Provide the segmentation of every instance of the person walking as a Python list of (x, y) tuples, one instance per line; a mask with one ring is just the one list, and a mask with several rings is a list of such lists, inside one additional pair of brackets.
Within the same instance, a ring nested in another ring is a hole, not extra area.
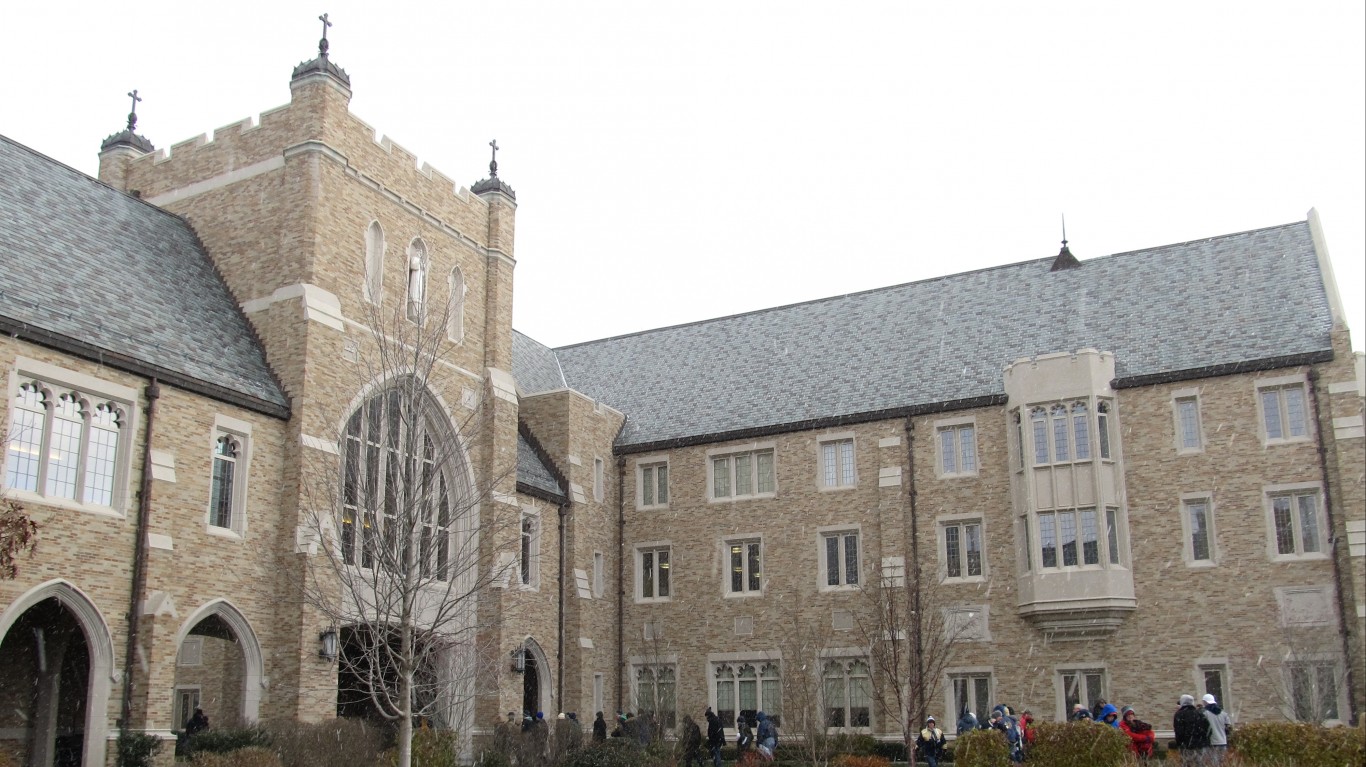
[(1150, 759), (1154, 756), (1155, 734), (1150, 724), (1138, 719), (1133, 708), (1128, 706), (1123, 708), (1119, 727), (1130, 739), (1130, 749), (1139, 759), (1144, 760)]
[(749, 721), (742, 711), (737, 717), (737, 762), (743, 762), (745, 754), (754, 746), (754, 735)]
[(699, 767), (703, 767), (701, 751), (703, 741), (700, 728), (690, 715), (685, 714), (682, 718), (680, 729), (679, 746), (683, 756), (683, 767), (691, 767), (694, 763)]
[(209, 720), (202, 708), (196, 708), (191, 716), (186, 722), (184, 728), (187, 735), (192, 736), (205, 731), (210, 728)]
[(592, 727), (592, 740), (596, 743), (605, 741), (607, 737), (607, 728), (604, 716), (604, 712), (598, 711)]
[(1208, 721), (1200, 710), (1196, 708), (1193, 696), (1184, 693), (1179, 699), (1179, 706), (1173, 718), (1173, 727), (1176, 744), (1181, 756), (1181, 764), (1193, 767), (1202, 764), (1202, 756), (1210, 741)]
[(705, 709), (705, 716), (707, 723), (707, 745), (710, 751), (714, 767), (721, 767), (722, 762), (721, 755), (721, 750), (725, 743), (724, 729), (719, 717), (710, 706)]
[(1202, 712), (1208, 723), (1210, 740), (1207, 753), (1207, 764), (1217, 766), (1222, 764), (1228, 750), (1229, 737), (1232, 729), (1232, 724), (1230, 715), (1220, 707), (1214, 695), (1206, 693), (1202, 699), (1203, 707)]
[(930, 716), (926, 718), (925, 727), (921, 730), (917, 739), (917, 751), (927, 762), (929, 767), (938, 767), (939, 760), (943, 755), (946, 742), (945, 734), (937, 725), (934, 717)]
[(773, 760), (777, 742), (777, 728), (771, 719), (762, 711), (758, 711), (756, 717), (758, 724), (758, 729), (756, 734), (758, 749), (767, 762)]

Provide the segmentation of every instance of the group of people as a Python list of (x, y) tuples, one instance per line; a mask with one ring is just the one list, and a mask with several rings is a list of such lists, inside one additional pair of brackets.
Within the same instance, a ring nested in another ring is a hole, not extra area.
[[(773, 761), (778, 735), (776, 724), (762, 710), (754, 713), (754, 727), (743, 711), (736, 718), (738, 762), (744, 762), (748, 753), (752, 748), (761, 761)], [(700, 727), (689, 715), (684, 715), (678, 743), (683, 754), (683, 766), (690, 767), (695, 763), (701, 767), (703, 763), (702, 754), (703, 738)], [(720, 717), (708, 706), (705, 711), (707, 726), (705, 745), (709, 751), (713, 767), (722, 767), (721, 750), (726, 743), (724, 726)]]
[(583, 731), (575, 713), (559, 713), (553, 729), (542, 712), (523, 712), (520, 721), (515, 713), (510, 711), (504, 721), (499, 722), (494, 731), (493, 748), (519, 767), (547, 767), (558, 763), (563, 755), (579, 750), (583, 744)]
[[(1176, 748), (1181, 752), (1184, 765), (1213, 767), (1222, 764), (1232, 732), (1231, 716), (1219, 706), (1214, 695), (1206, 694), (1198, 704), (1192, 695), (1181, 695), (1173, 721)], [(1152, 725), (1138, 718), (1133, 706), (1117, 707), (1100, 698), (1091, 710), (1078, 702), (1069, 715), (1068, 721), (1091, 721), (1113, 727), (1129, 737), (1129, 748), (1139, 759), (1155, 758), (1156, 735)], [(1021, 763), (1037, 736), (1031, 712), (1026, 710), (1017, 718), (1009, 705), (997, 704), (987, 722), (981, 722), (973, 712), (965, 710), (957, 723), (957, 732), (960, 736), (977, 729), (995, 730), (1002, 733), (1008, 745), (1011, 761)], [(937, 767), (946, 750), (946, 737), (933, 716), (928, 716), (917, 738), (917, 752), (933, 767)]]

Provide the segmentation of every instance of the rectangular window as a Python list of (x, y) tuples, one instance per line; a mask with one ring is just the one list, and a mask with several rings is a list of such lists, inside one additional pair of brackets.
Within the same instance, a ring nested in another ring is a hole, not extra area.
[[(1101, 561), (1099, 521), (1096, 508), (1084, 508), (1075, 510), (1063, 510), (1038, 513), (1040, 541), (1040, 562), (1042, 568), (1089, 566), (1099, 565)], [(1110, 563), (1119, 564), (1117, 519), (1118, 509), (1106, 508), (1106, 532)]]
[(821, 483), (824, 488), (849, 487), (855, 485), (854, 442), (851, 438), (821, 442), (822, 469)]
[(971, 711), (977, 716), (979, 723), (989, 721), (992, 705), (991, 699), (992, 675), (988, 672), (983, 673), (951, 674), (953, 701), (955, 716), (960, 717), (964, 711)]
[(742, 540), (726, 542), (729, 558), (729, 575), (728, 592), (732, 594), (748, 594), (761, 593), (761, 584), (762, 545), (760, 540)]
[(1099, 698), (1106, 697), (1106, 672), (1102, 669), (1085, 669), (1060, 671), (1060, 680), (1065, 714), (1069, 716), (1075, 705), (1081, 704), (1088, 710), (1092, 709)]
[(945, 577), (949, 579), (974, 578), (983, 576), (983, 551), (982, 528), (980, 519), (948, 523), (942, 525)]
[(1185, 499), (1182, 504), (1186, 528), (1188, 532), (1186, 552), (1189, 562), (1213, 564), (1213, 546), (1211, 506), (1208, 498)]
[[(116, 401), (88, 389), (78, 389), (44, 380), (22, 378), (11, 404), (4, 481), (6, 487), (50, 498), (64, 499), (93, 506), (112, 507), (122, 498), (116, 491), (115, 478), (123, 465), (131, 436), (126, 428), (133, 394), (125, 401)], [(85, 377), (70, 373), (73, 378)]]
[(215, 429), (210, 480), (209, 526), (213, 528), (232, 531), (240, 534), (244, 531), (246, 465), (249, 428), (248, 424), (236, 424), (240, 427), (233, 432), (220, 427)]
[(1258, 393), (1265, 436), (1268, 443), (1289, 441), (1308, 438), (1308, 421), (1304, 383), (1297, 382), (1292, 384), (1260, 387)]
[(1097, 405), (1095, 419), (1099, 444), (1093, 445), (1091, 406), (1085, 401), (1076, 401), (1069, 404), (1060, 403), (1049, 406), (1035, 406), (1028, 411), (1033, 441), (1034, 465), (1044, 465), (1094, 460), (1096, 451), (1101, 459), (1109, 460), (1111, 456), (1109, 425), (1109, 403), (1101, 402)]
[(1202, 434), (1198, 398), (1194, 396), (1186, 396), (1175, 399), (1177, 438), (1178, 451), (1183, 452), (1195, 452), (1202, 450)]
[(605, 557), (603, 552), (594, 552), (593, 557), (592, 592), (594, 598), (602, 598), (605, 588)]
[(605, 677), (603, 673), (594, 673), (593, 678), (592, 698), (593, 702), (593, 711), (600, 711), (604, 710)]
[(637, 597), (638, 601), (651, 601), (666, 600), (671, 597), (670, 569), (671, 565), (671, 547), (667, 545), (658, 545), (637, 549), (637, 576), (638, 582)]
[(1226, 709), (1231, 709), (1231, 702), (1228, 698), (1228, 667), (1223, 664), (1203, 664), (1198, 667), (1203, 693), (1213, 695), (1220, 706)]
[(939, 464), (941, 476), (975, 475), (978, 469), (975, 439), (975, 425), (971, 423), (945, 426), (938, 429), (940, 459)]
[(1106, 511), (1107, 529), (1107, 539), (1109, 554), (1109, 562), (1116, 565), (1120, 564), (1119, 538), (1118, 531), (1118, 509), (1111, 507), (1107, 507)]
[(826, 587), (855, 586), (860, 582), (859, 547), (859, 533), (855, 531), (842, 531), (822, 534), (822, 555), (824, 576), (823, 583)]
[(1320, 514), (1319, 494), (1317, 488), (1271, 495), (1269, 500), (1275, 545), (1275, 553), (1280, 556), (1322, 555), (1325, 550), (1325, 545)]
[(1040, 532), (1041, 568), (1052, 568), (1057, 567), (1057, 543), (1055, 523), (1057, 516), (1053, 513), (1039, 513), (1038, 519)]
[(593, 485), (594, 501), (601, 502), (604, 498), (605, 472), (604, 461), (600, 458), (595, 458), (593, 466)]
[(188, 721), (194, 714), (195, 710), (200, 708), (201, 688), (197, 686), (176, 686), (176, 692), (174, 721), (178, 727), (184, 727)]
[(712, 485), (712, 499), (733, 499), (769, 495), (775, 493), (774, 462), (774, 453), (772, 449), (766, 449), (713, 457), (711, 461)]
[(539, 515), (524, 513), (521, 519), (519, 569), (520, 581), (524, 586), (533, 587), (539, 586)]
[(1341, 721), (1339, 702), (1339, 665), (1332, 661), (1298, 661), (1287, 664), (1288, 684), (1294, 715), (1297, 721), (1320, 724), (1329, 721)]
[(638, 465), (639, 503), (641, 507), (663, 507), (669, 504), (668, 480), (668, 464), (663, 462)]

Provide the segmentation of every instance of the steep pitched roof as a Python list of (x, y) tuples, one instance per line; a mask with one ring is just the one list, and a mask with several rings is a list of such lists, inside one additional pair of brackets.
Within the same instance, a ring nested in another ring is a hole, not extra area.
[(1115, 353), (1119, 383), (1186, 377), (1331, 357), (1331, 314), (1308, 223), (1297, 223), (1086, 260), (1076, 268), (1052, 271), (1053, 257), (564, 347), (553, 351), (569, 386), (628, 414), (617, 447), (628, 452), (663, 444), (709, 441), (787, 425), (838, 422), (890, 412), (956, 407), (1003, 397), (1003, 369), (1018, 358), (1091, 347)]
[(0, 324), (4, 331), (143, 375), (157, 375), (168, 383), (282, 418), (288, 415), (289, 401), (267, 364), (265, 354), (240, 308), (218, 275), (190, 226), (182, 219), (136, 199), (0, 135), (0, 269)]
[(516, 481), (520, 490), (553, 502), (562, 503), (567, 500), (566, 490), (548, 460), (534, 443), (534, 439), (524, 425), (518, 431)]

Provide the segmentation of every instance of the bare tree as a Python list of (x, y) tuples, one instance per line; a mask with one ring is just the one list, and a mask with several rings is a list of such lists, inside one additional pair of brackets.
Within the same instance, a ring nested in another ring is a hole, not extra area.
[[(799, 606), (789, 611), (791, 619), (779, 644), (783, 665), (781, 680), (782, 696), (782, 726), (802, 752), (802, 762), (817, 767), (827, 765), (832, 754), (832, 743), (826, 734), (829, 727), (868, 726), (868, 722), (849, 721), (845, 716), (849, 710), (850, 691), (845, 674), (844, 664), (860, 660), (833, 657), (828, 654), (832, 643), (831, 623), (799, 618), (805, 611)], [(832, 716), (832, 710), (837, 708), (840, 714)], [(828, 690), (826, 683), (829, 674), (831, 683)]]
[(948, 666), (956, 646), (974, 636), (982, 629), (982, 615), (969, 607), (945, 601), (941, 591), (926, 589), (919, 563), (911, 565), (909, 574), (901, 566), (884, 569), (881, 577), (863, 589), (869, 608), (861, 615), (860, 628), (870, 648), (871, 676), (876, 700), (885, 718), (898, 722), (910, 763), (915, 764), (918, 731), (939, 691), (940, 679)]
[(636, 676), (633, 681), (636, 693), (635, 700), (637, 717), (642, 721), (636, 727), (648, 727), (650, 740), (661, 740), (666, 731), (677, 727), (677, 666), (672, 660), (675, 656), (671, 653), (672, 643), (667, 637), (663, 621), (657, 618), (650, 618), (644, 625), (644, 643), (646, 655), (643, 663), (636, 665), (632, 672)]
[(311, 450), (302, 468), (303, 518), (313, 537), (303, 598), (340, 630), (338, 708), (357, 707), (397, 724), (399, 766), (410, 767), (415, 720), (453, 729), (463, 749), (470, 734), (460, 728), (472, 721), (478, 676), (497, 666), (501, 653), (480, 640), (479, 597), (491, 586), (507, 580), (514, 558), (504, 555), (493, 565), (492, 547), (516, 538), (499, 532), (517, 526), (516, 514), (497, 514), (487, 500), (515, 468), (515, 460), (503, 456), (504, 470), (477, 472), (472, 456), (493, 456), (490, 411), (478, 405), (456, 425), (434, 395), (452, 375), (446, 316), (430, 316), (403, 305), (391, 315), (373, 307), (368, 316), (369, 336), (346, 355), (353, 359), (357, 390), (370, 392), (356, 411), (336, 417), (338, 456)]
[(27, 514), (22, 504), (10, 499), (0, 497), (0, 580), (13, 579), (18, 576), (18, 558), (26, 553), (31, 555), (37, 546), (38, 526)]
[(1241, 653), (1249, 666), (1255, 670), (1248, 680), (1252, 695), (1272, 705), (1287, 720), (1320, 724), (1330, 721), (1349, 722), (1350, 711), (1342, 706), (1342, 701), (1348, 685), (1347, 666), (1342, 657), (1340, 638), (1334, 624), (1314, 627), (1295, 626), (1282, 628), (1278, 642), (1263, 652), (1246, 649)]

